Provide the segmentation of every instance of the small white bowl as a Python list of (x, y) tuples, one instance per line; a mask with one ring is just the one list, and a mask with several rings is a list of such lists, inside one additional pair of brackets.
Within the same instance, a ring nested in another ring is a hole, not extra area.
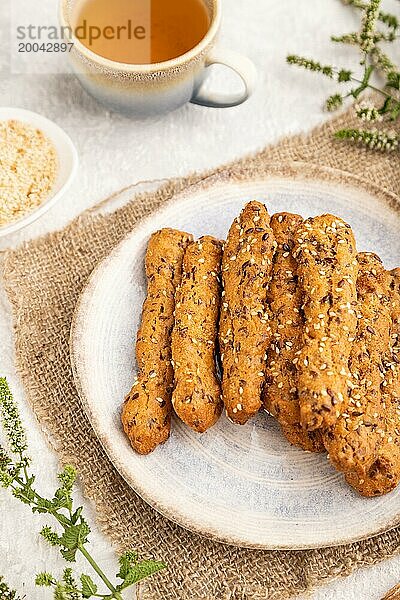
[(58, 125), (46, 118), (36, 113), (20, 108), (16, 108), (0, 107), (0, 120), (17, 120), (28, 124), (41, 130), (53, 143), (57, 153), (58, 161), (58, 170), (56, 180), (47, 198), (39, 207), (7, 225), (0, 228), (0, 237), (6, 236), (19, 230), (30, 224), (38, 219), (60, 200), (71, 184), (76, 174), (78, 165), (78, 155), (75, 147), (70, 138)]

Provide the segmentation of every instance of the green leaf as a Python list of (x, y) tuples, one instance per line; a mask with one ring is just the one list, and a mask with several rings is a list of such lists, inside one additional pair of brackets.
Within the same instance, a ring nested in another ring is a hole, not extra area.
[(33, 507), (32, 508), (32, 513), (45, 514), (49, 514), (49, 511), (47, 509), (43, 508), (40, 508), (35, 506)]
[(400, 72), (389, 72), (387, 76), (387, 81), (386, 85), (397, 90), (400, 90)]
[(351, 90), (350, 92), (352, 96), (356, 99), (358, 98), (361, 93), (365, 90), (365, 86), (364, 85), (360, 85), (360, 86), (356, 88)]
[(62, 514), (58, 513), (57, 515), (57, 519), (60, 523), (66, 527), (70, 526), (70, 520)]
[(72, 506), (72, 502), (71, 498), (70, 493), (68, 490), (64, 490), (64, 488), (59, 488), (55, 493), (54, 495), (53, 504), (58, 507), (61, 508), (71, 508)]
[(138, 560), (138, 555), (136, 551), (128, 551), (121, 555), (119, 559), (120, 569), (117, 575), (120, 579), (125, 579), (134, 564), (136, 564)]
[(371, 65), (367, 67), (366, 66), (362, 82), (359, 87), (358, 87), (354, 89), (350, 92), (353, 97), (357, 99), (362, 92), (367, 88), (369, 84), (369, 80), (374, 69), (374, 66)]
[(390, 114), (391, 119), (393, 120), (397, 120), (400, 114), (400, 102), (398, 102), (394, 107)]
[(379, 20), (384, 23), (389, 27), (395, 30), (399, 27), (399, 22), (397, 17), (391, 14), (387, 13), (380, 12), (379, 16)]
[(80, 580), (82, 584), (82, 594), (84, 598), (89, 598), (93, 596), (93, 594), (96, 594), (98, 588), (89, 575), (82, 574), (80, 578)]
[(35, 500), (35, 496), (31, 489), (20, 488), (22, 489), (17, 489), (12, 492), (14, 496), (15, 497), (25, 504), (29, 505)]
[(369, 65), (365, 70), (365, 72), (362, 80), (364, 85), (367, 86), (369, 82), (369, 80), (374, 70), (374, 66), (373, 65)]
[(384, 102), (382, 106), (379, 110), (380, 114), (384, 115), (385, 114), (390, 111), (391, 106), (392, 102), (392, 97), (387, 97)]
[(75, 562), (77, 549), (61, 549), (60, 552), (64, 559), (69, 562)]
[(76, 549), (82, 544), (86, 543), (87, 537), (90, 533), (90, 529), (84, 520), (81, 524), (77, 525), (72, 525), (67, 528), (66, 529), (60, 539), (62, 545), (69, 549)]
[(37, 505), (39, 508), (46, 509), (47, 512), (53, 510), (53, 502), (47, 499), (43, 498), (39, 498), (37, 501)]
[(135, 584), (148, 577), (166, 568), (165, 564), (161, 562), (148, 560), (149, 561), (143, 561), (131, 567), (124, 580), (124, 583), (119, 586), (119, 589), (122, 590), (130, 586)]
[(61, 543), (68, 549), (75, 549), (79, 546), (80, 540), (80, 532), (81, 530), (79, 525), (74, 525), (68, 527), (64, 532), (60, 539)]
[(73, 514), (71, 518), (72, 523), (75, 524), (76, 524), (83, 510), (83, 507), (79, 507)]
[(81, 517), (81, 522), (79, 526), (80, 528), (80, 542), (81, 544), (85, 544), (91, 531), (89, 526), (85, 520)]

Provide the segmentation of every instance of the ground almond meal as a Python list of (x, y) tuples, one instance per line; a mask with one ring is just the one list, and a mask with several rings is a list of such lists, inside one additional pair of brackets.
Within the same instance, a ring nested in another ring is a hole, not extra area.
[(39, 206), (46, 200), (55, 182), (57, 173), (57, 153), (51, 141), (38, 129), (16, 120), (0, 121), (0, 227), (18, 219)]

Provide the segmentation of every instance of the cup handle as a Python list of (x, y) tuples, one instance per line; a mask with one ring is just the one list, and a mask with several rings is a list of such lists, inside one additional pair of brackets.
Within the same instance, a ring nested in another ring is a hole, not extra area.
[(244, 103), (252, 94), (255, 88), (257, 77), (257, 72), (255, 67), (251, 60), (244, 56), (233, 51), (221, 50), (214, 50), (208, 57), (205, 64), (206, 68), (214, 64), (220, 64), (225, 66), (234, 71), (241, 79), (244, 85), (244, 90), (231, 93), (223, 93), (202, 91), (202, 87), (192, 96), (191, 103), (214, 108), (220, 108), (233, 107)]

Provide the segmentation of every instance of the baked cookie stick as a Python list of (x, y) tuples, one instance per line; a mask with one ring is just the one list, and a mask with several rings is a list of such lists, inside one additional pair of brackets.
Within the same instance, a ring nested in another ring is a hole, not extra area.
[(271, 329), (269, 321), (269, 309), (266, 302), (267, 290), (271, 277), (273, 252), (276, 245), (270, 225), (270, 218), (264, 204), (254, 201), (247, 204), (239, 217), (235, 219), (230, 229), (223, 256), (222, 271), (224, 289), (223, 294), (219, 335), (223, 378), (222, 382), (223, 398), (228, 417), (235, 423), (243, 424), (261, 408), (261, 397), (265, 376), (265, 355), (271, 340)]
[(359, 272), (357, 282), (357, 292), (358, 296), (357, 313), (358, 322), (355, 340), (351, 351), (349, 363), (351, 378), (348, 383), (351, 395), (345, 401), (344, 410), (335, 425), (324, 433), (324, 441), (332, 462), (337, 469), (345, 472), (354, 471), (364, 477), (375, 461), (381, 441), (380, 428), (382, 397), (382, 382), (385, 372), (383, 357), (390, 351), (390, 340), (392, 319), (389, 292), (390, 276), (385, 270), (378, 255), (366, 253), (360, 253), (357, 258), (359, 265)]
[(163, 229), (152, 236), (148, 246), (145, 263), (148, 287), (146, 299), (143, 306), (142, 321), (137, 337), (136, 354), (139, 373), (138, 377), (125, 401), (122, 413), (122, 423), (134, 449), (141, 454), (148, 454), (168, 439), (170, 432), (171, 408), (171, 398), (173, 383), (173, 369), (171, 363), (171, 334), (174, 322), (175, 291), (181, 280), (182, 262), (186, 247), (192, 239), (188, 234), (170, 229)]
[(305, 324), (303, 336), (303, 346), (299, 355), (298, 365), (299, 398), (302, 424), (308, 431), (332, 426), (336, 422), (347, 393), (347, 381), (349, 377), (348, 364), (351, 346), (354, 341), (357, 321), (355, 310), (358, 267), (355, 239), (350, 226), (337, 217), (328, 214), (305, 220), (296, 233), (294, 255), (298, 264), (299, 284), (304, 295), (304, 306)]
[(390, 286), (392, 315), (391, 338), (391, 349), (384, 359), (385, 377), (382, 383), (382, 404), (381, 408), (380, 441), (376, 459), (365, 476), (354, 472), (347, 475), (346, 480), (362, 494), (367, 497), (379, 496), (391, 492), (400, 482), (400, 269), (395, 269), (391, 274)]
[(325, 450), (320, 432), (305, 431), (300, 424), (300, 410), (297, 385), (297, 354), (301, 347), (304, 321), (301, 309), (302, 303), (302, 294), (298, 285), (297, 264), (292, 255), (295, 233), (303, 220), (301, 216), (288, 213), (277, 213), (271, 219), (271, 225), (277, 245), (273, 259), (272, 276), (267, 298), (273, 318), (271, 320), (271, 328), (272, 342), (267, 354), (266, 375), (263, 399), (266, 410), (278, 420), (285, 436), (289, 442), (308, 451), (321, 452)]
[(203, 433), (217, 421), (222, 411), (222, 395), (220, 383), (217, 376), (215, 359), (221, 296), (221, 288), (220, 279), (221, 275), (222, 243), (214, 238), (206, 236), (188, 245), (183, 260), (182, 281), (176, 292), (175, 323), (172, 335), (172, 353), (175, 387), (172, 398), (172, 402), (175, 412), (186, 424), (199, 433)]

